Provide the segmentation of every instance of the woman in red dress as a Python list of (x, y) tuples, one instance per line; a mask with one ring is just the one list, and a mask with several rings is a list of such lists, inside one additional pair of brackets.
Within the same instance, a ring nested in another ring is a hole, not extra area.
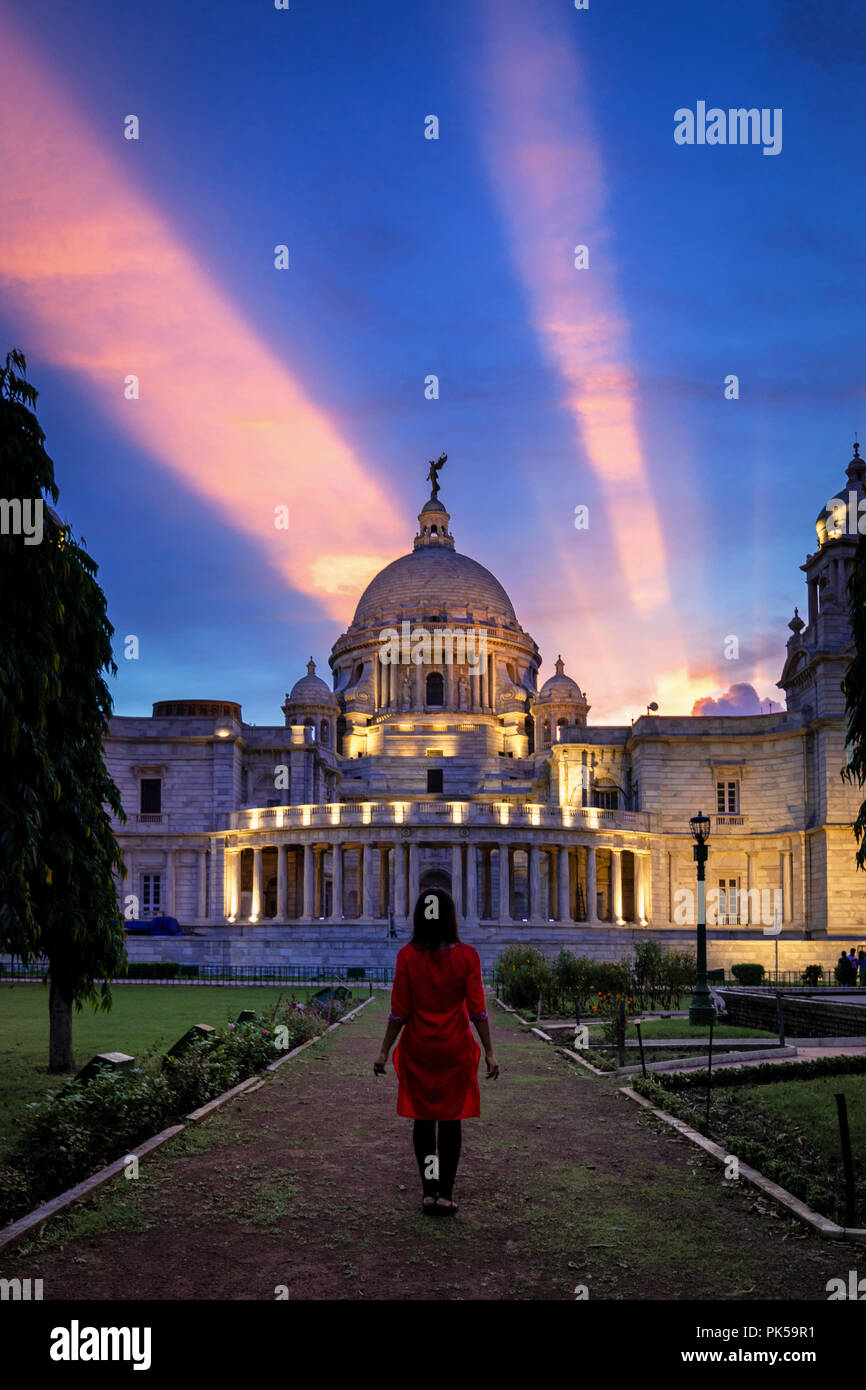
[(480, 1117), (480, 1095), (477, 1077), (480, 1048), (471, 1035), (470, 1019), (474, 1024), (484, 1047), (488, 1079), (498, 1078), (499, 1070), (492, 1048), (478, 952), (459, 940), (454, 902), (446, 891), (432, 888), (420, 895), (413, 914), (413, 938), (397, 955), (389, 1021), (373, 1073), (384, 1074), (391, 1045), (405, 1028), (393, 1060), (398, 1079), (397, 1114), (414, 1120), (413, 1143), (422, 1179), (424, 1211), (457, 1211), (452, 1194), (460, 1153), (462, 1118)]

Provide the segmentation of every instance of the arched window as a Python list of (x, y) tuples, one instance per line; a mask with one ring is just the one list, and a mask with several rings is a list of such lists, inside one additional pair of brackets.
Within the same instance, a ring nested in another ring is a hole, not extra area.
[(531, 756), (534, 752), (535, 744), (535, 728), (534, 721), (531, 715), (526, 715), (524, 723), (525, 732), (527, 736), (528, 746), (528, 752)]
[(543, 730), (542, 737), (544, 746), (548, 746), (550, 743), (551, 732), (550, 734), (550, 725), (549, 721), (545, 721), (543, 725)]
[(439, 707), (444, 706), (444, 679), (441, 672), (431, 672), (426, 678), (426, 706)]
[(311, 719), (307, 719), (304, 722), (304, 728), (311, 730), (309, 737), (311, 741), (315, 741), (316, 736), (315, 721)]
[(322, 745), (329, 746), (330, 736), (330, 731), (329, 720), (325, 718), (321, 719), (320, 734), (320, 741)]
[(347, 726), (345, 716), (341, 715), (337, 718), (336, 729), (336, 752), (342, 756), (344, 749), (344, 738)]
[(563, 732), (567, 727), (567, 719), (563, 717), (557, 720), (556, 729), (557, 727), (557, 741), (561, 741), (563, 737)]

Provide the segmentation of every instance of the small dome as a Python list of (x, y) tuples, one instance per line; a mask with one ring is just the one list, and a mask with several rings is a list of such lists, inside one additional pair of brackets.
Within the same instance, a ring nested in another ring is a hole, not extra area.
[[(835, 539), (850, 532), (849, 503), (849, 492), (856, 492), (858, 503), (866, 494), (866, 461), (859, 456), (859, 443), (855, 441), (853, 448), (854, 452), (847, 469), (845, 482), (834, 496), (821, 508), (816, 519), (815, 526), (820, 547), (829, 539)], [(855, 515), (854, 520), (855, 529), (854, 538), (856, 539), (858, 519)], [(830, 501), (839, 503), (834, 507), (830, 507)]]
[(542, 686), (536, 699), (536, 704), (540, 701), (570, 701), (584, 703), (585, 697), (576, 682), (564, 673), (564, 664), (560, 655), (555, 664), (556, 669), (555, 674), (548, 678)]
[(307, 674), (296, 682), (287, 700), (287, 704), (299, 704), (316, 705), (329, 704), (337, 708), (338, 704), (337, 698), (324, 680), (315, 674), (315, 663), (311, 656), (307, 666)]

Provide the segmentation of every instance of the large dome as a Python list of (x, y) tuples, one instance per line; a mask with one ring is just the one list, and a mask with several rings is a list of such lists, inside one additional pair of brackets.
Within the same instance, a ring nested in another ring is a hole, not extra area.
[(507, 627), (519, 628), (514, 609), (502, 585), (483, 565), (454, 549), (454, 540), (449, 528), (450, 516), (437, 496), (431, 496), (419, 515), (419, 531), (415, 538), (413, 551), (390, 563), (373, 579), (359, 600), (352, 625), (355, 629), (369, 627), (386, 613), (395, 617), (402, 612), (418, 614), (420, 610), (430, 616), (453, 618), (458, 621), (490, 620)]
[(416, 550), (390, 563), (371, 582), (360, 598), (353, 620), (353, 627), (365, 627), (383, 611), (429, 609), (431, 613), (451, 615), (455, 609), (466, 610), (471, 614), (488, 612), (502, 620), (505, 626), (517, 625), (516, 614), (507, 593), (497, 579), (482, 565), (469, 557), (447, 548), (434, 545)]

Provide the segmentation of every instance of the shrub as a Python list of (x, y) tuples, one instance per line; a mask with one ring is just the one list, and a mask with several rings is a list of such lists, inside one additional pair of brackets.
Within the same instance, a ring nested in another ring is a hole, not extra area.
[(812, 986), (817, 986), (823, 978), (823, 967), (819, 964), (810, 964), (804, 970), (802, 976), (803, 983)]
[(756, 963), (742, 963), (731, 966), (731, 973), (740, 985), (746, 986), (751, 985), (762, 985), (765, 972), (763, 965)]
[(569, 1011), (575, 997), (577, 997), (580, 1011), (584, 1011), (589, 999), (594, 991), (593, 972), (594, 963), (586, 956), (577, 957), (569, 950), (563, 949), (555, 959), (552, 968), (554, 986), (559, 997), (560, 1006)]
[(129, 962), (127, 966), (126, 977), (132, 979), (171, 979), (177, 977), (181, 969), (179, 962), (169, 961), (163, 962)]
[(550, 1000), (556, 991), (553, 970), (543, 954), (531, 947), (511, 945), (500, 954), (497, 963), (497, 974), (505, 1001), (513, 1007), (535, 1007), (540, 996), (545, 1000)]
[(275, 1028), (283, 1023), (288, 1029), (288, 1050), (321, 1033), (326, 1025), (313, 1009), (297, 1003), (294, 998), (240, 1026), (230, 1023), (212, 1036), (195, 1039), (179, 1058), (161, 1054), (162, 1070), (142, 1067), (127, 1071), (103, 1071), (86, 1083), (70, 1081), (53, 1094), (29, 1107), (31, 1116), (5, 1166), (0, 1169), (0, 1224), (7, 1223), (129, 1152), (138, 1144), (267, 1066), (281, 1054), (275, 1051)]

